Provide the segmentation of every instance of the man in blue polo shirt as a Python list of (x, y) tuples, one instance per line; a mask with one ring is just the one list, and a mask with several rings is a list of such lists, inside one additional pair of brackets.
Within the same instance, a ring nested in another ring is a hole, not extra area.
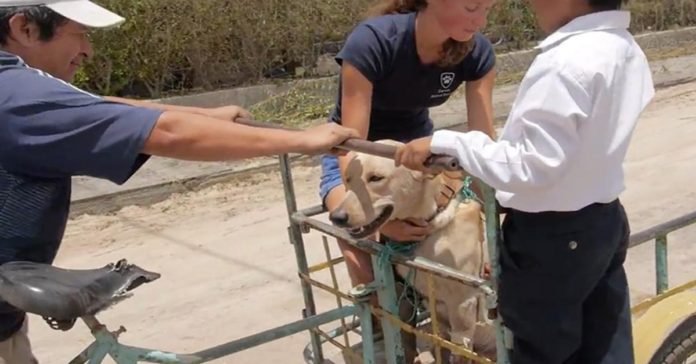
[[(125, 19), (87, 0), (0, 0), (0, 264), (17, 260), (52, 263), (61, 242), (69, 213), (72, 176), (83, 175), (106, 179), (118, 184), (124, 183), (153, 155), (188, 160), (211, 161), (290, 153), (312, 154), (325, 152), (356, 134), (333, 123), (298, 132), (252, 128), (234, 123), (235, 118), (249, 114), (235, 106), (210, 109), (171, 106), (132, 100), (95, 96), (69, 84), (82, 63), (93, 54), (87, 33), (90, 29), (116, 26)], [(24, 364), (36, 363), (26, 333), (26, 314), (3, 302), (0, 306), (0, 363)]]

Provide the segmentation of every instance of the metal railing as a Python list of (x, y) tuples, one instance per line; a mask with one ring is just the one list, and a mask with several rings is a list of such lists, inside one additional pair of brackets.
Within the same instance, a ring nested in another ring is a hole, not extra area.
[[(316, 314), (316, 306), (312, 286), (340, 295), (336, 289), (311, 279), (302, 234), (315, 230), (342, 240), (372, 255), (375, 281), (371, 287), (377, 294), (381, 308), (371, 307), (367, 301), (356, 299), (357, 306), (362, 306), (362, 311), (368, 311), (381, 319), (384, 345), (388, 364), (402, 363), (405, 356), (402, 341), (401, 331), (429, 341), (437, 346), (438, 359), (441, 346), (448, 349), (453, 353), (482, 362), (490, 361), (437, 336), (435, 332), (431, 334), (420, 331), (399, 319), (394, 272), (391, 265), (384, 266), (377, 263), (375, 257), (381, 253), (382, 245), (367, 239), (355, 240), (344, 230), (312, 218), (327, 211), (321, 206), (315, 206), (299, 211), (296, 205), (296, 199), (289, 158), (285, 155), (280, 157), (280, 169), (290, 222), (289, 231), (290, 240), (294, 247), (305, 302), (304, 317), (309, 317)], [(477, 288), (487, 297), (487, 308), (494, 313), (497, 305), (495, 283), (498, 277), (497, 252), (497, 244), (489, 242), (488, 247), (491, 261), (491, 280), (486, 280), (459, 272), (454, 269), (417, 257), (412, 259), (396, 254), (389, 256), (392, 263), (402, 265)], [(487, 241), (497, 243), (499, 234), (499, 218), (493, 190), (485, 185), (479, 184), (483, 193)], [(310, 333), (310, 347), (305, 350), (306, 358), (313, 363), (321, 363), (324, 359), (322, 342), (331, 341), (336, 337), (314, 328)], [(374, 359), (374, 346), (371, 328), (371, 315), (363, 314), (360, 323), (363, 341), (363, 362), (372, 363)], [(392, 146), (362, 141), (354, 145), (342, 145), (344, 149), (359, 151), (392, 159), (396, 149)], [(493, 320), (496, 328), (497, 352), (497, 362), (503, 364), (508, 363), (504, 328), (496, 315)], [(436, 169), (447, 170), (456, 170), (460, 167), (452, 157), (438, 157), (430, 160), (429, 164)], [(334, 330), (334, 335), (345, 335), (346, 328)], [(333, 266), (336, 262), (326, 261), (321, 267)], [(361, 296), (370, 292), (354, 292)]]
[(656, 292), (658, 295), (663, 293), (669, 289), (668, 264), (668, 241), (667, 236), (670, 233), (690, 225), (696, 223), (696, 211), (690, 213), (650, 228), (632, 235), (630, 238), (629, 248), (634, 247), (653, 241), (655, 242), (655, 257), (656, 279)]

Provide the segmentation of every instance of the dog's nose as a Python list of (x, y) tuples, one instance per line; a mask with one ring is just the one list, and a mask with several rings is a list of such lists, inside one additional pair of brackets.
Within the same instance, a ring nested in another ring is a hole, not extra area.
[(349, 221), (348, 215), (346, 211), (342, 209), (337, 209), (335, 210), (330, 212), (329, 217), (330, 221), (334, 224), (340, 227), (346, 227), (348, 224), (348, 219)]

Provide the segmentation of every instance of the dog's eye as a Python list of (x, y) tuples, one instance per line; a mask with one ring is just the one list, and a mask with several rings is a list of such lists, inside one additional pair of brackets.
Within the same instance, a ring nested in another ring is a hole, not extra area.
[(376, 175), (372, 175), (368, 177), (368, 182), (371, 183), (375, 183), (383, 180), (385, 178), (382, 176)]

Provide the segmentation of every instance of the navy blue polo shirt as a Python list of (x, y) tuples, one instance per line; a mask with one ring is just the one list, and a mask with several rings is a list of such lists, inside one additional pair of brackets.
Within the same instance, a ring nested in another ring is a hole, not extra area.
[[(356, 26), (348, 37), (343, 47), (336, 57), (337, 62), (341, 64), (346, 61), (359, 70), (373, 85), (372, 105), (368, 140), (391, 139), (406, 141), (431, 134), (433, 127), (428, 108), (443, 104), (463, 82), (479, 80), (493, 68), (495, 63), (495, 55), (491, 44), (487, 38), (481, 34), (475, 34), (473, 50), (458, 64), (446, 67), (422, 64), (417, 53), (415, 34), (415, 25), (416, 13), (386, 15), (368, 19)], [(336, 105), (330, 116), (330, 121), (341, 123), (341, 89), (339, 80), (339, 91)]]
[[(124, 183), (149, 157), (140, 151), (162, 112), (110, 102), (27, 66), (18, 56), (0, 51), (0, 151), (0, 264), (17, 260), (52, 263), (62, 240), (68, 217), (71, 197), (71, 177), (81, 175), (106, 179), (118, 184)], [(0, 341), (9, 337), (21, 327), (25, 314), (3, 302), (0, 306)]]

